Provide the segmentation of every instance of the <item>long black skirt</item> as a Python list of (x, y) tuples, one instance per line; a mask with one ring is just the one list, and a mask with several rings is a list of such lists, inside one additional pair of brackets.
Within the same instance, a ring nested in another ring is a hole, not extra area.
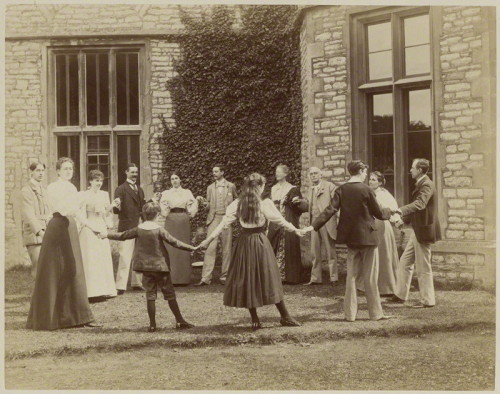
[(62, 216), (56, 213), (48, 224), (41, 247), (33, 294), (27, 322), (27, 328), (37, 330), (52, 330), (83, 325), (94, 320), (88, 301), (77, 227), (73, 218)]
[(264, 233), (264, 228), (257, 228), (247, 229), (243, 228), (241, 234), (237, 240), (233, 248), (231, 261), (229, 267), (224, 296), (224, 305), (228, 306), (244, 308), (255, 308), (267, 305), (279, 303), (283, 300), (283, 289), (280, 274), (275, 255), (269, 240)]

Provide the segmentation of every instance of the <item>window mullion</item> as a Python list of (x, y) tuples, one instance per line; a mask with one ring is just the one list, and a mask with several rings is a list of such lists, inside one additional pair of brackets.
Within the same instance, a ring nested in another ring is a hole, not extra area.
[(79, 86), (79, 123), (81, 130), (85, 127), (87, 123), (86, 114), (86, 101), (87, 103), (86, 94), (86, 62), (85, 55), (81, 50), (78, 53), (79, 82), (78, 80)]
[(110, 96), (109, 94), (110, 100), (110, 122), (111, 132), (112, 132), (117, 123), (116, 89), (116, 51), (113, 49), (110, 50), (109, 73), (109, 86)]

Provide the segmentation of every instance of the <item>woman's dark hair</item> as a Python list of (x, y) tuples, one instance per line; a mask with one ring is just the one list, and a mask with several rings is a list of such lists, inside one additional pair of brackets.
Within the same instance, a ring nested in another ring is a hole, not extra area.
[(56, 170), (60, 170), (63, 164), (67, 162), (72, 164), (73, 168), (74, 166), (74, 161), (70, 158), (66, 157), (62, 157), (58, 159), (56, 165)]
[(279, 164), (276, 168), (276, 169), (280, 168), (285, 174), (285, 178), (289, 173), (289, 171), (290, 171), (288, 166), (284, 164)]
[(36, 169), (39, 165), (43, 166), (44, 169), (46, 169), (46, 165), (44, 163), (37, 161), (30, 163), (29, 169), (31, 170), (29, 171), (35, 171)]
[(243, 222), (251, 224), (258, 224), (260, 217), (260, 205), (261, 199), (260, 192), (260, 188), (264, 186), (267, 180), (259, 173), (253, 173), (245, 178), (239, 198), (239, 200), (237, 212), (239, 217)]
[(360, 171), (366, 169), (364, 168), (368, 168), (368, 165), (367, 165), (360, 160), (354, 160), (350, 162), (349, 162), (347, 166), (348, 171), (351, 176), (353, 176), (358, 175)]
[(143, 216), (145, 220), (152, 220), (156, 218), (156, 217), (161, 211), (160, 205), (158, 203), (151, 201), (152, 202), (148, 202), (143, 206), (142, 211)]
[(88, 177), (88, 181), (90, 182), (97, 179), (101, 179), (104, 180), (104, 174), (99, 170), (91, 170), (89, 173)]
[(376, 177), (379, 183), (381, 183), (382, 186), (385, 186), (386, 180), (385, 181), (385, 176), (380, 172), (379, 171), (375, 171), (370, 173), (370, 176), (372, 176), (372, 175)]

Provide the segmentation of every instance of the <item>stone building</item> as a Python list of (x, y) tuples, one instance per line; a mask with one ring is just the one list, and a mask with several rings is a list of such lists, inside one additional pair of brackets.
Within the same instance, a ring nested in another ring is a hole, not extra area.
[[(436, 277), (449, 281), (477, 282), (490, 286), (495, 280), (495, 171), (496, 71), (495, 12), (492, 7), (417, 7), (311, 6), (301, 8), (296, 21), (300, 34), (300, 49), (302, 57), (303, 119), (303, 193), (308, 191), (307, 167), (318, 165), (333, 182), (346, 180), (346, 163), (353, 158), (361, 158), (386, 175), (388, 188), (401, 205), (407, 201), (413, 187), (407, 174), (413, 157), (426, 157), (432, 161), (432, 176), (437, 186), (444, 240), (435, 245), (433, 256)], [(174, 62), (180, 55), (179, 39), (184, 30), (176, 5), (9, 5), (6, 9), (6, 58), (5, 62), (6, 110), (6, 267), (21, 263), (20, 212), (16, 193), (27, 179), (29, 162), (39, 158), (48, 164), (48, 179), (55, 179), (55, 160), (66, 154), (74, 159), (78, 168), (74, 181), (79, 189), (85, 187), (87, 170), (99, 167), (106, 175), (105, 189), (112, 190), (122, 180), (123, 168), (129, 160), (141, 166), (141, 182), (147, 194), (151, 194), (163, 160), (157, 139), (161, 131), (160, 114), (170, 123), (175, 122), (167, 81), (175, 75)], [(202, 13), (204, 6), (189, 6), (190, 14)]]

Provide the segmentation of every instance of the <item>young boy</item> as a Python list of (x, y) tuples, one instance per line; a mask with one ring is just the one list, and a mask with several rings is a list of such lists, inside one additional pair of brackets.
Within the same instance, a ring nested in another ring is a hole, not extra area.
[(145, 221), (136, 227), (126, 231), (117, 233), (111, 232), (107, 233), (101, 233), (101, 237), (116, 240), (136, 239), (132, 260), (133, 270), (143, 274), (142, 284), (146, 291), (147, 309), (150, 321), (149, 332), (156, 332), (155, 307), (155, 301), (157, 297), (158, 286), (175, 317), (177, 329), (187, 329), (195, 326), (184, 320), (178, 306), (173, 285), (171, 281), (169, 256), (163, 241), (179, 249), (193, 251), (197, 249), (174, 238), (164, 229), (155, 222), (161, 211), (160, 206), (154, 202), (147, 202), (143, 207), (142, 212)]

